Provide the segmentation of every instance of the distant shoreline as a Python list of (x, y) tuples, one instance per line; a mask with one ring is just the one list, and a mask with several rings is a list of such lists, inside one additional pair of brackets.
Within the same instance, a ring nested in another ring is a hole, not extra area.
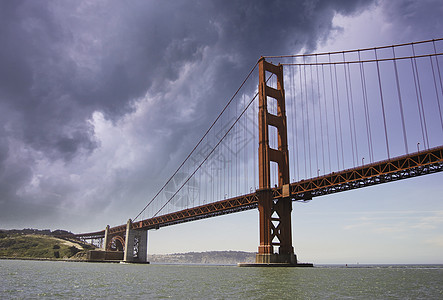
[[(431, 264), (433, 263), (419, 264), (421, 263), (413, 264), (410, 263), (406, 264), (389, 264), (385, 263), (377, 264), (348, 264), (346, 267), (346, 264), (336, 264), (332, 263), (330, 264), (316, 264), (314, 268), (345, 268), (354, 269), (391, 268), (443, 268), (443, 264), (441, 263)], [(74, 262), (97, 263), (120, 263), (120, 261), (91, 261), (75, 259), (63, 259), (43, 258), (21, 257), (10, 257), (0, 256), (0, 260), (11, 260), (34, 261), (43, 261), (66, 262)], [(178, 262), (174, 263), (168, 262), (153, 262), (148, 265), (183, 266), (233, 266), (237, 267), (237, 264), (204, 263), (190, 263)]]

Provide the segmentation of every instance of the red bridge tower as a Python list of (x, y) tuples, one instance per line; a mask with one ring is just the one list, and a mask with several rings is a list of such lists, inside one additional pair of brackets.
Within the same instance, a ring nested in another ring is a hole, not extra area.
[[(260, 237), (260, 243), (256, 257), (256, 263), (265, 263), (270, 264), (274, 263), (297, 264), (297, 261), (292, 244), (291, 223), (292, 200), (289, 196), (289, 185), (290, 181), (289, 170), (289, 162), (287, 138), (287, 124), (285, 106), (285, 97), (283, 81), (283, 65), (276, 66), (268, 62), (262, 57), (259, 62), (259, 183), (258, 198)], [(271, 174), (270, 170), (271, 162), (278, 163), (278, 185), (283, 187), (283, 197), (277, 200), (273, 199), (271, 188)], [(273, 126), (277, 129), (278, 137), (278, 149), (271, 148), (269, 142), (269, 126)], [(268, 72), (275, 75), (277, 79), (277, 87), (276, 89), (267, 85), (266, 80), (266, 73)], [(277, 105), (277, 115), (271, 114), (268, 110), (268, 98), (275, 101)], [(274, 254), (274, 246), (279, 246), (278, 252)]]

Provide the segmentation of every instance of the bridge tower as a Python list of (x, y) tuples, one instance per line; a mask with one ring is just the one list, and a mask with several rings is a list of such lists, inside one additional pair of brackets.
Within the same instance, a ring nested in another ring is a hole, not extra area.
[[(276, 66), (268, 62), (262, 57), (259, 61), (259, 190), (257, 190), (258, 200), (260, 236), (260, 243), (256, 257), (256, 263), (261, 263), (270, 264), (274, 263), (297, 264), (297, 261), (292, 244), (291, 223), (292, 200), (289, 196), (289, 185), (290, 181), (289, 170), (289, 160), (287, 138), (287, 124), (285, 106), (285, 97), (283, 81), (283, 65)], [(277, 163), (278, 167), (278, 184), (283, 190), (283, 197), (277, 200), (273, 199), (271, 187), (271, 162)], [(269, 126), (273, 126), (277, 129), (278, 141), (278, 149), (271, 148), (269, 142)], [(276, 89), (267, 85), (266, 80), (266, 72), (276, 75), (277, 81), (277, 85)], [(277, 115), (271, 114), (268, 110), (268, 97), (270, 101), (276, 101), (277, 111)], [(274, 246), (278, 246), (278, 252), (274, 254)]]

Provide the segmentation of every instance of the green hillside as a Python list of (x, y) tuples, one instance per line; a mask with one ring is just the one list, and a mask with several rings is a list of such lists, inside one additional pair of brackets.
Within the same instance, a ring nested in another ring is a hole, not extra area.
[(88, 249), (92, 249), (95, 247), (88, 245), (75, 243), (51, 236), (46, 235), (16, 234), (0, 233), (0, 257), (31, 258), (60, 259), (68, 259), (72, 258), (81, 259)]

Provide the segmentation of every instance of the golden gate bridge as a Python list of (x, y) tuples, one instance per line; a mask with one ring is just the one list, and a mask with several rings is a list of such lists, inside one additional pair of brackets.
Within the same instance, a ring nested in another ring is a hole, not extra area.
[(335, 52), (261, 57), (213, 123), (172, 175), (136, 216), (125, 224), (94, 232), (75, 234), (76, 239), (99, 241), (104, 251), (91, 252), (90, 260), (109, 260), (118, 259), (130, 262), (147, 262), (147, 231), (181, 223), (259, 208), (260, 243), (256, 259), (257, 265), (278, 265), (307, 266), (298, 262), (292, 244), (291, 221), (292, 201), (309, 201), (315, 197), (443, 171), (443, 87), (442, 72), (443, 38), (396, 45)]

